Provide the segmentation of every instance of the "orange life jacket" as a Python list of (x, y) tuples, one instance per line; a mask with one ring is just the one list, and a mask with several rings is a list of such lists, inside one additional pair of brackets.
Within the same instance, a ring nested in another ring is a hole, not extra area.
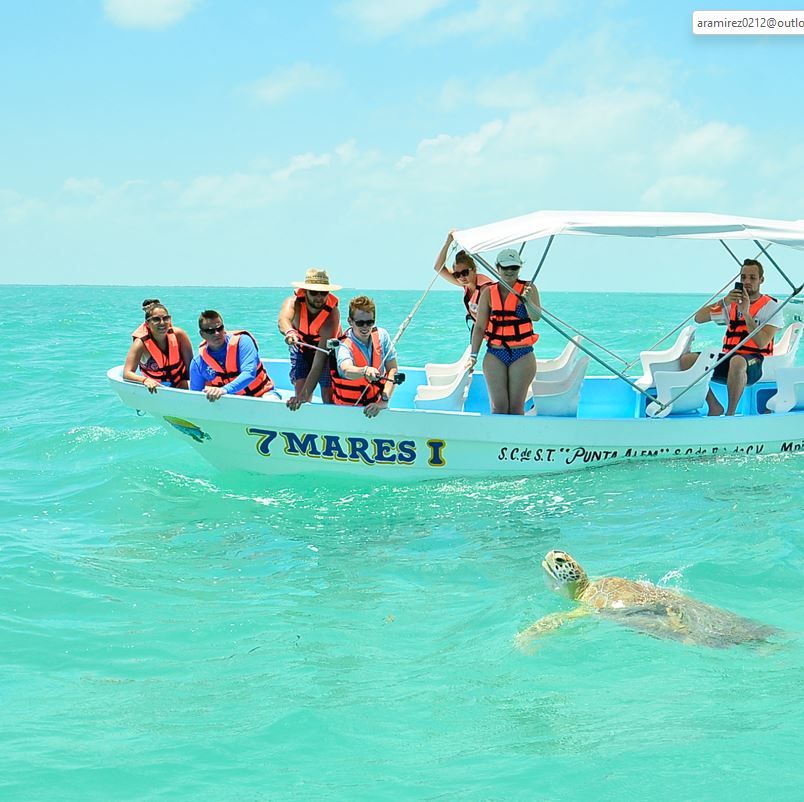
[[(729, 320), (723, 342), (723, 353), (729, 351), (741, 341), (749, 332), (743, 317), (738, 314), (737, 303), (732, 303), (729, 310)], [(749, 339), (738, 348), (735, 353), (750, 355), (756, 355), (769, 356), (773, 354), (773, 338), (764, 348), (760, 348), (753, 339)], [(761, 295), (749, 306), (749, 312), (752, 318), (756, 319), (756, 315), (760, 309), (772, 300), (777, 300), (768, 295)]]
[(476, 318), (479, 298), (482, 290), (484, 287), (494, 283), (493, 279), (479, 273), (476, 280), (477, 285), (474, 291), (468, 287), (464, 288), (463, 302), (466, 309), (466, 320), (474, 322)]
[[(336, 366), (332, 372), (332, 382), (333, 400), (334, 404), (366, 406), (379, 400), (385, 384), (384, 379), (376, 384), (372, 384), (362, 377), (356, 380), (352, 380), (341, 377)], [(353, 364), (358, 368), (369, 366), (364, 353), (350, 337), (344, 335), (343, 342), (351, 352)], [(371, 333), (372, 356), (371, 367), (379, 369), (381, 365), (381, 345), (378, 331), (375, 326)]]
[(139, 369), (142, 374), (159, 382), (165, 382), (174, 387), (189, 378), (189, 367), (183, 360), (177, 337), (172, 328), (168, 329), (166, 334), (168, 350), (166, 355), (158, 346), (144, 322), (132, 332), (133, 340), (140, 339), (157, 366), (154, 370), (140, 362)]
[(533, 345), (538, 339), (538, 335), (534, 333), (531, 318), (519, 318), (516, 313), (517, 306), (520, 302), (519, 296), (524, 292), (526, 284), (521, 280), (517, 280), (513, 286), (513, 292), (509, 291), (504, 304), (501, 298), (499, 281), (494, 283), (489, 287), (491, 309), (486, 334), (487, 346), (494, 347), (518, 348)]
[[(310, 320), (304, 289), (298, 289), (295, 294), (301, 301), (299, 309), (299, 320), (297, 330), (302, 340), (309, 345), (319, 345), (320, 337), (320, 330), (333, 311), (338, 305), (339, 301), (337, 297), (330, 292), (327, 297), (323, 308)], [(339, 336), (341, 332), (336, 332), (334, 336)]]
[[(251, 338), (256, 348), (258, 348), (257, 341), (248, 331), (243, 330), (230, 333), (225, 359), (226, 364), (222, 365), (210, 355), (206, 343), (202, 344), (199, 349), (199, 354), (207, 365), (217, 374), (206, 386), (221, 387), (233, 381), (240, 373), (238, 366), (238, 346), (241, 336), (245, 335)], [(273, 389), (274, 384), (267, 373), (261, 360), (259, 360), (255, 379), (246, 387), (234, 394), (260, 397)]]

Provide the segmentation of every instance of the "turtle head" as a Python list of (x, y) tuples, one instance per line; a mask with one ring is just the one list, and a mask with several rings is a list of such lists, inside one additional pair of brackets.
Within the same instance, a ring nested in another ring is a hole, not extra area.
[(573, 557), (564, 551), (552, 550), (545, 555), (542, 566), (549, 580), (551, 588), (573, 599), (579, 597), (588, 584), (588, 579), (584, 570)]

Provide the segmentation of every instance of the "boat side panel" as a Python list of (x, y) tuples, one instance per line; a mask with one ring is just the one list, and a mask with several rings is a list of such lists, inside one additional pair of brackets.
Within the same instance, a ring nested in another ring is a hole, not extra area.
[(560, 472), (625, 461), (730, 455), (750, 455), (804, 451), (804, 413), (727, 418), (586, 420), (386, 410), (374, 419), (366, 418), (361, 409), (309, 404), (292, 413), (281, 401), (228, 396), (213, 404), (202, 394), (164, 388), (151, 396), (141, 384), (125, 382), (109, 373), (112, 386), (126, 404), (154, 415), (175, 435), (196, 448), (200, 454), (218, 467), (267, 474), (319, 473), (354, 474), (383, 481), (399, 481), (460, 476)]

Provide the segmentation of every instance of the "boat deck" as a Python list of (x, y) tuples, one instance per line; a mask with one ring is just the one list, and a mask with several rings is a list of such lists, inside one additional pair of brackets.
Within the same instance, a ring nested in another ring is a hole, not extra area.
[[(616, 376), (588, 376), (583, 382), (576, 418), (593, 420), (646, 418), (647, 399)], [(737, 415), (748, 416), (768, 413), (767, 401), (778, 391), (774, 382), (760, 382), (746, 388), (737, 411)], [(406, 374), (406, 381), (395, 389), (392, 401), (392, 409), (414, 409), (414, 399), (418, 386), (427, 383), (423, 368), (402, 366), (399, 370)], [(491, 414), (487, 389), (482, 371), (476, 371), (472, 379), (462, 413), (485, 415)], [(288, 360), (264, 360), (265, 365), (277, 388), (285, 394), (293, 390), (288, 377)], [(712, 382), (711, 386), (720, 403), (726, 405), (726, 386)], [(676, 417), (694, 418), (707, 416), (705, 405), (701, 410)]]

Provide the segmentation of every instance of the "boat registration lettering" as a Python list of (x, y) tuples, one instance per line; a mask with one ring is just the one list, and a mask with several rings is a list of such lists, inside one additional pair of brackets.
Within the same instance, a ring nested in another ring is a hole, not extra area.
[(498, 460), (525, 462), (543, 462), (558, 463), (569, 465), (579, 462), (585, 464), (617, 459), (619, 455), (618, 450), (595, 448), (580, 446), (550, 448), (542, 447), (533, 448), (527, 447), (502, 447), (498, 454)]
[(537, 448), (515, 447), (502, 447), (498, 454), (498, 460), (518, 461), (523, 462), (529, 461), (540, 462), (554, 462), (554, 456), (559, 449), (553, 448)]
[[(284, 447), (284, 453), (289, 456), (353, 462), (361, 462), (368, 465), (398, 464), (405, 465), (413, 464), (416, 460), (416, 445), (414, 440), (397, 440), (386, 438), (345, 437), (332, 434), (304, 433), (263, 429), (258, 427), (246, 427), (246, 434), (257, 437), (256, 450), (261, 456), (270, 457), (272, 446), (276, 440)], [(433, 459), (441, 460), (441, 464), (445, 464), (441, 451), (444, 445), (443, 441), (433, 441), (441, 444), (437, 458), (431, 445), (431, 465), (438, 465)]]

